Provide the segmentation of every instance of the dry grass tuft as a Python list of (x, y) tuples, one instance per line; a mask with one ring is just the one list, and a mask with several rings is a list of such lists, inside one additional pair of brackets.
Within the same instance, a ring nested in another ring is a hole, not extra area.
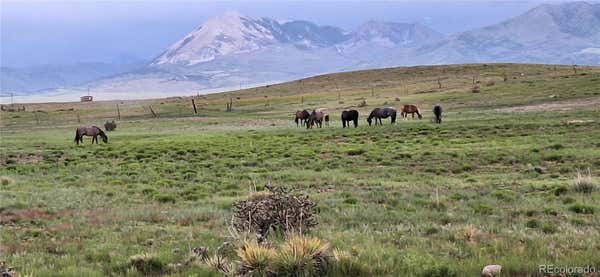
[(592, 192), (597, 188), (597, 184), (594, 181), (592, 177), (590, 169), (588, 167), (587, 172), (585, 172), (577, 171), (577, 175), (574, 181), (572, 186), (574, 191), (581, 193), (585, 193), (588, 194)]

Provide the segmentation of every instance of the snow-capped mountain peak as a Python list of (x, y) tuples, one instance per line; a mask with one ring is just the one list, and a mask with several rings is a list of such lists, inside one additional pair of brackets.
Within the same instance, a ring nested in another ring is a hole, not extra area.
[(170, 47), (151, 64), (153, 65), (168, 64), (193, 65), (215, 59), (216, 57), (235, 53), (241, 53), (253, 51), (277, 41), (270, 30), (263, 25), (261, 20), (244, 16), (236, 12), (227, 12), (210, 19)]

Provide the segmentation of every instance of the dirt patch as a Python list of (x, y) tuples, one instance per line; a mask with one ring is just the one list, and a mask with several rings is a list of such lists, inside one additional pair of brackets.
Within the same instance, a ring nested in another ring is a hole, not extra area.
[(524, 112), (547, 111), (566, 111), (580, 108), (591, 107), (600, 107), (600, 99), (578, 99), (580, 100), (565, 101), (532, 105), (511, 107), (507, 108), (497, 109), (497, 111), (502, 112)]
[(14, 223), (19, 222), (24, 222), (35, 221), (43, 219), (50, 219), (56, 217), (56, 215), (47, 212), (39, 209), (26, 209), (28, 210), (23, 210), (11, 212), (0, 214), (0, 224), (12, 222)]

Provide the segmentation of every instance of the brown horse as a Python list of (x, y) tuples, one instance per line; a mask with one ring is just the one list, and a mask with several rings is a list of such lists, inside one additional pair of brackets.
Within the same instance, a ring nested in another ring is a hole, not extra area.
[(359, 112), (356, 110), (350, 110), (346, 111), (346, 110), (341, 113), (341, 119), (343, 124), (343, 128), (346, 128), (346, 126), (350, 127), (350, 122), (353, 121), (355, 129), (358, 125)]
[(297, 110), (295, 116), (295, 120), (294, 120), (297, 125), (297, 127), (300, 127), (307, 123), (310, 116), (310, 113), (306, 110), (301, 110), (303, 111)]
[(435, 117), (434, 122), (440, 124), (441, 124), (442, 120), (442, 107), (438, 104), (436, 104), (433, 109), (433, 112)]
[(329, 123), (330, 119), (329, 115), (326, 109), (327, 108), (316, 108), (315, 111), (323, 113), (323, 121), (324, 121), (326, 126), (329, 127)]
[(311, 114), (309, 118), (306, 126), (308, 130), (309, 129), (312, 128), (315, 124), (320, 128), (322, 128), (322, 124), (324, 119), (326, 118), (326, 114), (324, 112), (320, 111), (314, 110)]
[(394, 124), (396, 120), (397, 110), (391, 107), (387, 107), (385, 108), (375, 108), (370, 114), (367, 119), (368, 123), (370, 127), (372, 123), (372, 119), (375, 118), (375, 124), (376, 126), (379, 121), (380, 126), (382, 123), (381, 119), (384, 118), (390, 117), (391, 119), (391, 124)]
[(417, 114), (419, 119), (422, 119), (422, 115), (420, 111), (416, 105), (404, 105), (402, 109), (401, 115), (405, 120), (410, 112), (412, 116), (413, 119), (414, 117), (415, 112)]
[(101, 137), (103, 142), (106, 143), (108, 142), (108, 138), (104, 132), (100, 128), (95, 126), (90, 126), (92, 127), (81, 127), (76, 129), (74, 142), (75, 141), (79, 146), (79, 143), (83, 143), (83, 136), (92, 136), (92, 145), (95, 141), (97, 145), (98, 143), (98, 138), (96, 137), (100, 136)]

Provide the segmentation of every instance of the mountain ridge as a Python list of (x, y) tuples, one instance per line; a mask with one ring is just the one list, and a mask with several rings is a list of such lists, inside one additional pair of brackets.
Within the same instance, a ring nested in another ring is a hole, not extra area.
[(209, 19), (169, 47), (143, 69), (123, 73), (109, 78), (103, 77), (86, 84), (101, 91), (169, 91), (176, 90), (188, 93), (206, 89), (289, 80), (330, 72), (401, 66), (468, 63), (519, 62), (565, 64), (600, 65), (600, 5), (583, 2), (570, 2), (558, 4), (543, 4), (499, 23), (449, 35), (444, 35), (420, 23), (405, 23), (369, 21), (350, 31), (332, 26), (319, 25), (305, 20), (284, 21), (266, 17), (256, 18), (246, 16), (236, 12), (228, 12)]

